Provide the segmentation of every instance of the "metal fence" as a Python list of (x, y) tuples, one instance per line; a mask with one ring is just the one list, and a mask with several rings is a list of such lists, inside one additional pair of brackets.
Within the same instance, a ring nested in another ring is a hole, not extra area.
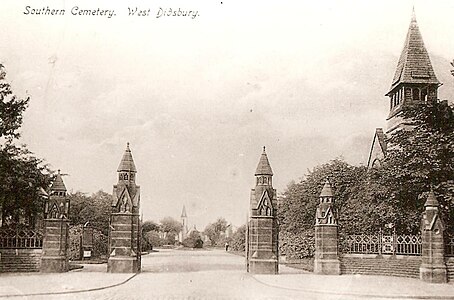
[(445, 238), (445, 256), (454, 257), (454, 238), (453, 236), (449, 236)]
[(33, 249), (42, 248), (43, 242), (43, 234), (34, 230), (24, 229), (0, 228), (0, 249)]
[[(388, 235), (380, 233), (373, 235), (368, 235), (364, 234), (358, 235), (351, 235), (347, 236), (342, 245), (343, 251), (347, 253), (370, 254), (383, 254), (406, 255), (421, 255), (422, 243), (421, 235), (402, 235), (392, 234)], [(453, 251), (454, 249), (454, 243), (453, 245)]]

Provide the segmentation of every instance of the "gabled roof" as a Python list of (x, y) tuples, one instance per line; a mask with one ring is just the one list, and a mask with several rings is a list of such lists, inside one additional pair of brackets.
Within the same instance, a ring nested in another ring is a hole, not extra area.
[(126, 198), (127, 202), (131, 205), (133, 204), (132, 201), (131, 196), (127, 187), (122, 185), (120, 190), (114, 190), (114, 192), (112, 196), (112, 201), (111, 206), (115, 206), (114, 207), (118, 206), (119, 202)]
[[(258, 209), (263, 206), (268, 206), (272, 207), (272, 204), (271, 199), (269, 195), (268, 190), (265, 189), (263, 192), (261, 197), (257, 205), (257, 209)], [(265, 203), (266, 202), (270, 205), (265, 205)]]
[(387, 145), (385, 141), (385, 135), (382, 128), (376, 128), (376, 132), (375, 133), (377, 137), (379, 144), (383, 152), (385, 153), (387, 149)]
[(58, 172), (54, 181), (51, 186), (50, 190), (53, 191), (64, 191), (66, 192), (67, 190), (61, 176), (60, 170), (58, 170)]
[(411, 83), (434, 84), (440, 84), (434, 72), (429, 56), (428, 52), (426, 49), (413, 11), (412, 18), (402, 52), (398, 62), (397, 67), (390, 90), (387, 95), (401, 83)]
[(263, 147), (263, 151), (260, 158), (258, 165), (256, 169), (255, 176), (260, 175), (273, 175), (273, 174), (265, 149), (265, 147)]
[(325, 183), (320, 194), (320, 197), (333, 197), (334, 193), (333, 192), (332, 187), (328, 179), (325, 182)]
[(376, 152), (373, 150), (377, 147), (379, 147), (379, 153), (381, 153), (384, 157), (386, 153), (387, 149), (387, 145), (385, 141), (385, 135), (382, 128), (376, 128), (369, 156), (368, 163), (368, 168), (372, 167), (375, 160), (376, 159), (378, 158)]
[(133, 159), (131, 151), (129, 147), (129, 143), (127, 143), (127, 146), (121, 161), (117, 170), (117, 172), (126, 171), (133, 172), (137, 172)]

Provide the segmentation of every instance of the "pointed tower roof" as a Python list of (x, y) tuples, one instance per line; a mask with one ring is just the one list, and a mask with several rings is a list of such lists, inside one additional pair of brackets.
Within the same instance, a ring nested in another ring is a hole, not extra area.
[(258, 165), (256, 169), (255, 176), (260, 175), (273, 175), (273, 174), (269, 161), (267, 157), (265, 146), (264, 145), (263, 150)]
[(320, 192), (320, 197), (333, 197), (334, 195), (333, 191), (332, 186), (327, 178), (322, 189), (321, 194)]
[(430, 206), (431, 207), (438, 207), (439, 205), (439, 204), (436, 198), (432, 188), (431, 189), (428, 196), (426, 201), (424, 205), (426, 207)]
[(183, 204), (182, 215), (181, 213), (181, 218), (187, 218), (186, 210), (184, 205)]
[(67, 190), (61, 176), (60, 170), (58, 170), (58, 172), (54, 181), (51, 186), (50, 190), (53, 191), (64, 191), (66, 192)]
[(129, 147), (129, 143), (127, 143), (127, 146), (121, 161), (117, 170), (117, 172), (126, 171), (133, 172), (137, 172), (133, 159), (131, 151)]
[(410, 24), (402, 52), (398, 62), (397, 67), (390, 90), (387, 95), (401, 83), (411, 83), (434, 84), (440, 84), (434, 72), (429, 56), (428, 52), (425, 47), (417, 22), (415, 14), (413, 9), (412, 18)]

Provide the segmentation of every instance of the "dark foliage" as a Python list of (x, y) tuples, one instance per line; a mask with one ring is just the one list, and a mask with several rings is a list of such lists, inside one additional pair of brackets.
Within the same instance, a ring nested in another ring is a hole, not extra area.
[(35, 227), (42, 216), (42, 212), (44, 204), (41, 192), (48, 188), (52, 178), (51, 171), (42, 159), (37, 158), (27, 149), (25, 145), (16, 146), (14, 143), (20, 136), (19, 130), (22, 124), (23, 114), (28, 105), (29, 99), (20, 99), (13, 94), (10, 84), (5, 80), (6, 74), (3, 64), (0, 64), (0, 207), (2, 215), (2, 222), (3, 226), (14, 226), (20, 224)]
[(193, 248), (202, 248), (203, 246), (203, 241), (202, 241), (200, 233), (197, 231), (195, 230), (190, 233), (190, 235), (183, 241), (183, 245), (184, 247)]
[(246, 225), (242, 225), (236, 230), (232, 236), (229, 244), (233, 251), (245, 251), (246, 233)]
[(89, 222), (90, 226), (100, 231), (105, 235), (108, 235), (109, 221), (111, 206), (111, 202), (112, 196), (102, 190), (90, 195), (79, 192), (67, 194), (70, 201), (70, 217), (71, 225), (83, 225)]

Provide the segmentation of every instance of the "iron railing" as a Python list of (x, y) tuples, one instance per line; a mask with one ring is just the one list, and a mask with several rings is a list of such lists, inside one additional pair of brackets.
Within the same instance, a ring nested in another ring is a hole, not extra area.
[(392, 234), (388, 235), (380, 233), (378, 234), (373, 234), (369, 235), (365, 234), (355, 235), (348, 235), (344, 241), (342, 246), (344, 252), (348, 253), (369, 254), (381, 254), (408, 255), (421, 255), (422, 245), (422, 240), (420, 235), (402, 235)]
[(0, 249), (33, 249), (42, 248), (43, 242), (43, 234), (35, 230), (25, 229), (0, 228)]
[(454, 238), (453, 236), (449, 236), (445, 238), (445, 256), (453, 257), (454, 255)]

